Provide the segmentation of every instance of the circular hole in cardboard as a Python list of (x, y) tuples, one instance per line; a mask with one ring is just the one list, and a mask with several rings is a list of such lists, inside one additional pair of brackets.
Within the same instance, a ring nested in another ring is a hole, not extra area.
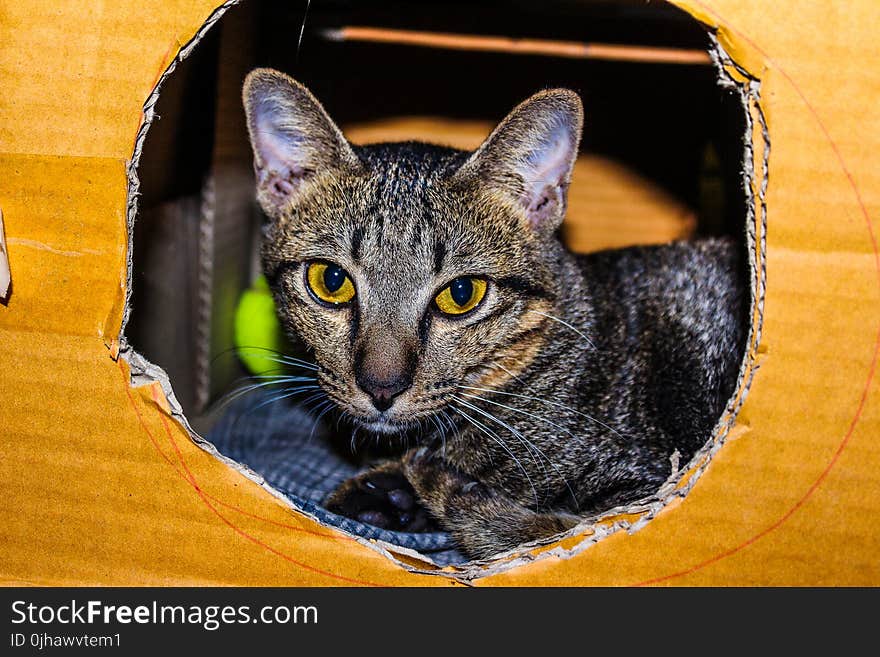
[[(328, 3), (305, 14), (287, 3), (250, 0), (222, 4), (178, 55), (145, 105), (146, 121), (137, 142), (130, 173), (130, 218), (133, 224), (130, 312), (124, 332), (134, 370), (172, 382), (172, 405), (189, 424), (194, 436), (211, 437), (229, 407), (219, 403), (251, 374), (236, 342), (235, 314), (249, 293), (257, 305), (266, 302), (252, 287), (260, 272), (258, 253), (263, 217), (254, 202), (252, 164), (239, 94), (244, 75), (254, 67), (270, 65), (290, 73), (313, 90), (353, 143), (419, 138), (473, 149), (511, 107), (541, 87), (564, 86), (579, 90), (586, 106), (587, 122), (562, 235), (573, 250), (586, 251), (655, 243), (694, 236), (731, 236), (739, 243), (751, 297), (743, 322), (746, 338), (736, 387), (701, 450), (673, 459), (669, 480), (652, 495), (588, 517), (564, 537), (517, 548), (486, 563), (451, 561), (414, 543), (398, 546), (381, 533), (358, 535), (408, 569), (431, 572), (444, 565), (453, 576), (472, 577), (510, 567), (535, 555), (579, 551), (617, 530), (639, 528), (672, 500), (687, 494), (724, 441), (750, 384), (762, 318), (764, 207), (763, 195), (769, 146), (760, 108), (760, 83), (735, 64), (695, 19), (666, 4), (621, 12), (614, 2), (585, 8), (576, 23), (564, 3), (543, 8), (540, 19), (521, 7), (499, 19), (495, 11), (473, 6), (468, 31), (426, 6), (404, 18), (392, 7), (372, 8), (369, 17)], [(285, 473), (246, 451), (245, 446), (219, 451), (254, 470), (263, 484), (299, 510), (329, 525), (318, 498), (286, 482)], [(269, 449), (278, 437), (269, 429), (264, 437)], [(320, 458), (307, 467), (322, 476)]]

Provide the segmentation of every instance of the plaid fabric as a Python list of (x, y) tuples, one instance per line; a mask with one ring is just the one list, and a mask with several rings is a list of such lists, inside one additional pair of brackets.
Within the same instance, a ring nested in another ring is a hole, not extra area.
[(368, 466), (360, 463), (347, 446), (334, 445), (321, 425), (316, 425), (313, 417), (300, 408), (283, 400), (273, 401), (273, 392), (252, 393), (232, 404), (206, 437), (224, 455), (246, 465), (264, 477), (267, 483), (285, 494), (296, 507), (313, 515), (322, 522), (353, 534), (420, 551), (440, 565), (464, 562), (464, 556), (454, 549), (451, 537), (445, 532), (410, 533), (389, 531), (329, 512), (321, 506), (322, 501), (342, 482)]

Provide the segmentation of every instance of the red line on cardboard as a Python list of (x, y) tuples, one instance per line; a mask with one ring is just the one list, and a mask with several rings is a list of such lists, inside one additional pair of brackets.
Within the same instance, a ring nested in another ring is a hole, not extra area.
[[(213, 502), (239, 512), (247, 516), (294, 530), (330, 539), (353, 540), (348, 537), (330, 535), (278, 522), (252, 514), (220, 500), (202, 490), (187, 464), (174, 438), (164, 412), (160, 411), (160, 416), (167, 437), (174, 449), (183, 472), (164, 451), (147, 425), (130, 390), (128, 383), (124, 381), (126, 393), (142, 428), (149, 438), (154, 447), (175, 472), (191, 485), (207, 507), (235, 532), (252, 542), (287, 561), (310, 571), (347, 582), (368, 586), (380, 586), (379, 584), (340, 575), (320, 569), (295, 559), (249, 534), (227, 518), (214, 506)], [(158, 405), (160, 401), (154, 388), (152, 392), (153, 401)], [(124, 376), (126, 374), (120, 362), (120, 369)]]
[[(213, 502), (242, 515), (273, 525), (294, 531), (339, 541), (353, 541), (353, 537), (342, 534), (327, 534), (288, 523), (275, 520), (245, 510), (221, 499), (205, 491), (205, 495)], [(143, 430), (149, 437), (153, 445), (168, 465), (172, 467), (182, 479), (186, 479), (186, 475), (180, 470), (162, 449), (147, 425), (131, 394), (131, 387), (126, 387), (125, 391)]]
[[(165, 411), (160, 409), (160, 417), (167, 436), (175, 451), (183, 471), (163, 450), (145, 422), (126, 380), (125, 384), (126, 392), (142, 427), (161, 456), (196, 492), (206, 506), (228, 526), (243, 537), (294, 564), (317, 573), (355, 583), (376, 586), (372, 583), (337, 575), (298, 561), (250, 535), (224, 516), (215, 505), (223, 506), (249, 517), (273, 524), (335, 540), (354, 540), (346, 536), (329, 535), (282, 523), (247, 512), (223, 501), (203, 491), (189, 469), (173, 436)], [(847, 446), (863, 414), (874, 378), (880, 349), (880, 325), (877, 333), (864, 387), (855, 413), (828, 464), (797, 502), (777, 520), (741, 543), (693, 566), (670, 574), (639, 582), (636, 587), (661, 583), (691, 574), (741, 551), (777, 529), (798, 511), (823, 483)], [(716, 11), (700, 0), (691, 1), (756, 51), (784, 77), (811, 114), (832, 151), (854, 195), (866, 224), (869, 238), (873, 249), (878, 278), (880, 288), (880, 252), (869, 214), (857, 184), (839, 148), (816, 110), (794, 79), (769, 56), (767, 52), (745, 34), (731, 25)], [(154, 400), (158, 403), (157, 391), (152, 389)], [(142, 114), (139, 125), (144, 123)], [(127, 375), (120, 364), (122, 374)]]
[[(243, 530), (223, 515), (211, 502), (202, 490), (186, 462), (172, 433), (165, 413), (159, 413), (167, 437), (173, 446), (179, 460), (187, 475), (188, 480), (207, 507), (225, 524), (238, 534), (248, 540), (291, 563), (307, 570), (346, 582), (367, 586), (381, 586), (374, 583), (333, 573), (310, 565), (294, 558), (274, 548)], [(155, 402), (160, 402), (154, 387), (151, 393)]]
[[(828, 464), (801, 498), (781, 517), (768, 527), (736, 546), (689, 568), (674, 573), (640, 582), (634, 586), (646, 586), (664, 582), (693, 573), (741, 551), (777, 529), (799, 510), (814, 493), (826, 478), (847, 446), (863, 413), (874, 377), (880, 348), (880, 325), (877, 334), (864, 388), (861, 395), (858, 406), (844, 436)], [(709, 14), (753, 48), (787, 80), (813, 117), (831, 148), (852, 190), (866, 224), (869, 238), (873, 249), (878, 278), (878, 287), (880, 287), (880, 252), (869, 214), (858, 187), (836, 143), (815, 108), (792, 77), (771, 58), (767, 52), (745, 34), (731, 25), (718, 13), (707, 6), (700, 0), (692, 0), (704, 11)]]
[[(249, 512), (234, 505), (224, 501), (204, 490), (205, 495), (213, 502), (245, 516), (270, 524), (295, 531), (339, 541), (355, 541), (352, 537), (340, 534), (329, 534), (282, 522)], [(186, 476), (163, 450), (147, 426), (131, 393), (130, 387), (126, 385), (126, 393), (144, 431), (149, 437), (154, 447), (168, 464), (173, 468), (180, 477), (186, 480)]]

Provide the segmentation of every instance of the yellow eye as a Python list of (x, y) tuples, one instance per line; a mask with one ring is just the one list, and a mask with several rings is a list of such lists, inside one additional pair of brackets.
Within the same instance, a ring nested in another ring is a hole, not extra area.
[(488, 283), (483, 279), (472, 277), (459, 277), (454, 280), (435, 297), (435, 304), (440, 311), (448, 315), (460, 315), (468, 312), (476, 307), (481, 302), (485, 295)]
[(308, 265), (306, 276), (307, 285), (312, 293), (321, 301), (325, 303), (339, 305), (347, 303), (355, 297), (355, 289), (352, 280), (342, 268), (335, 264), (320, 262), (313, 262)]

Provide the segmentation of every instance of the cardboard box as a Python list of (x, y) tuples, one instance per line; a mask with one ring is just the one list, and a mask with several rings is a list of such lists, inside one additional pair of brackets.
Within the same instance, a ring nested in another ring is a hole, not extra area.
[(409, 571), (426, 568), (405, 555), (396, 562), (372, 547), (313, 522), (191, 440), (167, 387), (150, 379), (159, 373), (119, 346), (128, 284), (129, 221), (135, 213), (132, 156), (138, 151), (158, 80), (220, 14), (217, 1), (133, 1), (106, 3), (36, 0), (4, 6), (0, 21), (0, 199), (12, 287), (0, 308), (0, 575), (5, 584), (448, 585), (467, 578), (481, 585), (709, 585), (875, 585), (880, 583), (880, 410), (876, 369), (880, 338), (880, 260), (874, 222), (880, 210), (878, 162), (880, 79), (880, 45), (873, 36), (880, 9), (874, 1), (744, 3), (727, 0), (680, 0), (676, 3), (716, 31), (724, 68), (745, 89), (751, 134), (752, 237), (756, 299), (751, 346), (742, 386), (750, 389), (732, 427), (722, 420), (715, 440), (690, 470), (671, 483), (668, 498), (624, 517), (611, 516), (555, 546), (525, 552), (485, 569), (434, 576)]

